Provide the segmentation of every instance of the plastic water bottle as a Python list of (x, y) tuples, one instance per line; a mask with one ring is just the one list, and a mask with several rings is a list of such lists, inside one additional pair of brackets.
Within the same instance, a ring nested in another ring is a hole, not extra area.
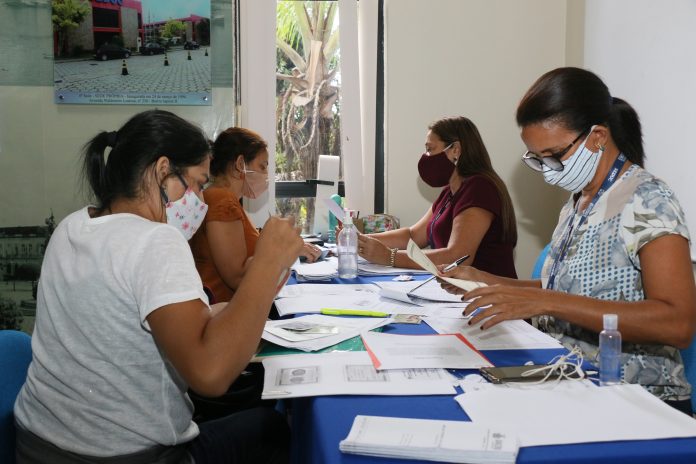
[(622, 345), (620, 332), (617, 330), (618, 324), (618, 316), (615, 314), (603, 314), (603, 326), (604, 330), (599, 335), (600, 369), (600, 386), (616, 385), (621, 383), (621, 349)]
[[(335, 230), (338, 224), (338, 220), (334, 214), (330, 211), (328, 212), (329, 220), (327, 238), (328, 243), (336, 243)], [(330, 198), (336, 203), (340, 206), (342, 206), (342, 198), (337, 194), (333, 194)]]
[(343, 228), (339, 233), (337, 239), (338, 263), (338, 272), (339, 278), (346, 279), (352, 279), (357, 277), (358, 238), (356, 229), (353, 223), (352, 218), (347, 212), (343, 222)]

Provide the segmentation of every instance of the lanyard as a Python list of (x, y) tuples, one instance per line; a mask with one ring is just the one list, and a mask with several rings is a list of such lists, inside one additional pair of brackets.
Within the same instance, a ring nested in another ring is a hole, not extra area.
[(452, 200), (454, 194), (450, 192), (443, 206), (439, 210), (438, 212), (430, 223), (428, 238), (428, 242), (431, 249), (434, 249), (435, 247), (433, 235), (433, 229), (435, 224)]
[[(603, 193), (609, 189), (615, 182), (619, 173), (627, 160), (625, 155), (621, 153), (616, 160), (612, 168), (599, 189), (583, 212), (577, 224), (577, 229), (580, 229), (588, 217), (591, 211)], [(553, 289), (555, 281), (560, 269), (560, 265), (566, 255), (573, 235), (575, 218), (579, 202), (576, 202), (573, 215), (569, 218), (567, 230), (561, 243), (559, 252), (551, 268), (547, 286), (547, 289)]]

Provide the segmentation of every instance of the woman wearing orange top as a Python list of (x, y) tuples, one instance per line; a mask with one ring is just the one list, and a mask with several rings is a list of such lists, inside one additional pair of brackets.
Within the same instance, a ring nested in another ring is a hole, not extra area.
[[(266, 143), (260, 135), (248, 129), (233, 127), (222, 132), (214, 142), (210, 171), (214, 179), (212, 185), (203, 192), (205, 201), (208, 205), (208, 211), (203, 224), (191, 240), (190, 244), (197, 268), (205, 287), (209, 289), (215, 301), (229, 301), (239, 284), (253, 256), (259, 233), (244, 210), (240, 202), (243, 197), (254, 199), (263, 194), (268, 188), (268, 164), (269, 156)], [(313, 262), (320, 256), (321, 250), (312, 244), (305, 244), (302, 255), (306, 257), (308, 262)]]

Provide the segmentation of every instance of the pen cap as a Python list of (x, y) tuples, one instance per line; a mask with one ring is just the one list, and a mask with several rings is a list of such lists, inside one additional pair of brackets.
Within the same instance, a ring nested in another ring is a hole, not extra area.
[(603, 317), (603, 326), (604, 330), (617, 330), (618, 324), (618, 316), (615, 314), (604, 314)]

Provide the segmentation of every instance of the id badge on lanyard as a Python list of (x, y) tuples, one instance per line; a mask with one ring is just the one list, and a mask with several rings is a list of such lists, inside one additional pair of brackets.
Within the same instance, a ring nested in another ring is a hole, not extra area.
[(576, 226), (574, 226), (576, 212), (579, 204), (576, 202), (573, 215), (569, 219), (567, 228), (560, 245), (560, 249), (552, 264), (546, 288), (550, 290), (554, 288), (555, 281), (560, 270), (560, 265), (567, 253), (575, 230), (579, 230), (587, 219), (591, 211), (603, 193), (607, 191), (616, 181), (619, 173), (627, 160), (625, 155), (621, 153), (616, 160), (610, 171), (599, 189), (583, 212)]

